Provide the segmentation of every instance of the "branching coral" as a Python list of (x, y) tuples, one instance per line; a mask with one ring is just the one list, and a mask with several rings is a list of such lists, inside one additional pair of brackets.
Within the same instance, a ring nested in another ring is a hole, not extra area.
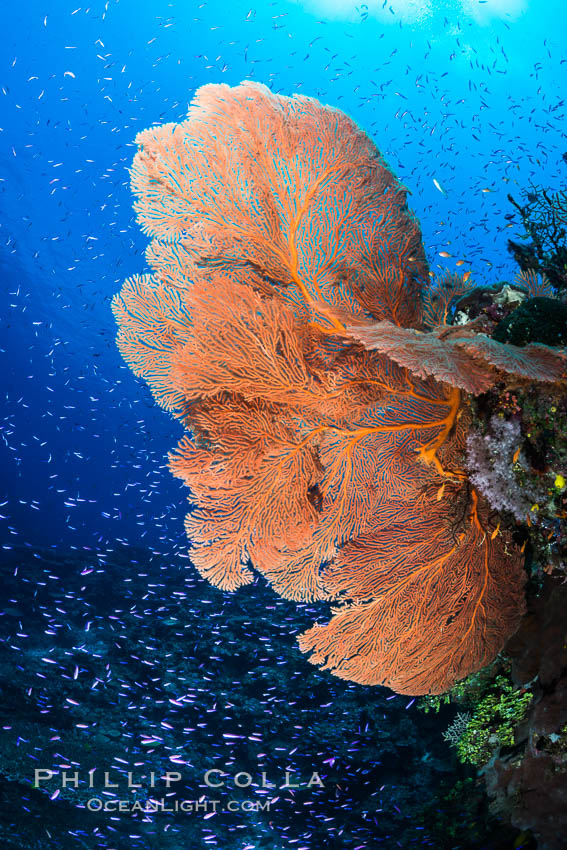
[(462, 464), (470, 416), (461, 388), (477, 393), (512, 373), (517, 381), (562, 379), (565, 358), (543, 345), (517, 349), (461, 329), (455, 337), (441, 325), (427, 333), (423, 298), (428, 275), (419, 229), (406, 206), (406, 195), (369, 138), (345, 114), (305, 97), (283, 98), (260, 84), (245, 83), (235, 88), (214, 84), (200, 89), (185, 121), (141, 132), (131, 177), (140, 225), (153, 239), (146, 255), (154, 273), (127, 281), (112, 305), (120, 328), (118, 345), (134, 372), (146, 380), (158, 402), (181, 420), (188, 431), (170, 460), (171, 470), (187, 484), (196, 505), (185, 521), (195, 565), (212, 583), (229, 591), (250, 582), (258, 569), (282, 596), (297, 600), (330, 599), (339, 603), (329, 624), (314, 626), (299, 638), (300, 647), (337, 676), (367, 684), (385, 684), (402, 693), (444, 692), (456, 680), (490, 661), (517, 626), (523, 611), (523, 560), (510, 535), (490, 523), (487, 504), (471, 485)]
[(515, 729), (525, 717), (533, 698), (533, 694), (529, 689), (515, 687), (505, 675), (499, 675), (495, 679), (487, 693), (473, 705), (472, 713), (458, 713), (453, 722), (443, 735), (444, 739), (456, 748), (460, 762), (481, 766), (486, 763), (499, 748), (513, 745), (515, 741)]
[(458, 712), (453, 721), (443, 734), (443, 739), (452, 745), (456, 747), (462, 737), (466, 732), (468, 726), (471, 719), (471, 714), (467, 712)]
[(523, 271), (529, 273), (542, 272), (557, 289), (565, 289), (567, 281), (567, 192), (562, 191), (551, 193), (542, 187), (533, 186), (523, 192), (520, 203), (508, 194), (508, 200), (518, 212), (524, 229), (523, 244), (512, 240), (508, 240), (508, 248)]

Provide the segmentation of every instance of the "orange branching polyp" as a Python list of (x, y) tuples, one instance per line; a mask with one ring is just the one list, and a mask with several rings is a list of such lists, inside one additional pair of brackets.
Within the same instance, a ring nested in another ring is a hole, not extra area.
[(345, 114), (304, 96), (281, 97), (258, 83), (211, 85), (200, 88), (185, 121), (140, 132), (131, 177), (139, 223), (152, 240), (147, 256), (154, 273), (128, 280), (113, 301), (120, 351), (135, 373), (146, 380), (159, 404), (182, 420), (187, 432), (170, 458), (170, 469), (189, 486), (194, 507), (185, 521), (194, 565), (209, 581), (228, 591), (251, 582), (256, 568), (283, 597), (300, 600), (329, 599), (339, 603), (328, 625), (314, 625), (299, 638), (300, 648), (337, 676), (365, 684), (383, 684), (406, 694), (439, 693), (493, 658), (517, 626), (524, 610), (522, 557), (506, 530), (495, 535), (487, 506), (470, 485), (460, 463), (470, 420), (466, 392), (482, 392), (511, 372), (517, 380), (561, 380), (565, 361), (553, 350), (537, 345), (519, 351), (463, 330), (446, 338), (439, 327), (424, 333), (432, 308), (423, 307), (428, 274), (419, 228), (406, 206), (406, 195), (369, 138)]

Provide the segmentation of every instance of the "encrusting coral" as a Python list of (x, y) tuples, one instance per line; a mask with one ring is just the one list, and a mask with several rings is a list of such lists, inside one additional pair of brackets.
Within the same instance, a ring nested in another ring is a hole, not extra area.
[[(522, 554), (470, 482), (462, 462), (471, 419), (465, 391), (477, 394), (503, 380), (557, 382), (565, 377), (565, 357), (558, 351), (539, 344), (520, 348), (491, 340), (470, 326), (449, 328), (427, 302), (428, 272), (419, 227), (406, 206), (406, 195), (371, 141), (345, 114), (304, 96), (277, 96), (263, 85), (247, 82), (235, 88), (212, 84), (199, 89), (186, 121), (140, 132), (131, 178), (138, 220), (152, 240), (146, 255), (153, 273), (128, 280), (113, 302), (122, 354), (135, 373), (146, 380), (157, 401), (181, 420), (188, 431), (170, 458), (170, 469), (188, 485), (195, 506), (185, 520), (195, 566), (213, 584), (230, 591), (253, 580), (253, 567), (286, 599), (329, 599), (338, 604), (328, 625), (315, 625), (299, 638), (300, 648), (335, 675), (366, 684), (384, 684), (403, 694), (438, 693), (490, 661), (517, 627), (524, 610)], [(441, 323), (431, 328), (432, 313)]]

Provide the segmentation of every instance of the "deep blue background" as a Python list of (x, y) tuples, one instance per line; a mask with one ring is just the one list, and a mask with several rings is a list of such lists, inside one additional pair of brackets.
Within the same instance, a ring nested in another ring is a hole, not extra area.
[(110, 300), (126, 276), (143, 270), (145, 241), (133, 218), (127, 173), (137, 131), (157, 122), (182, 119), (196, 88), (207, 81), (234, 84), (248, 77), (267, 83), (277, 92), (310, 94), (349, 112), (371, 135), (411, 194), (410, 202), (421, 222), (431, 268), (453, 268), (460, 257), (480, 285), (511, 277), (515, 272), (505, 241), (517, 231), (504, 216), (511, 211), (505, 194), (519, 192), (534, 182), (556, 190), (565, 185), (565, 105), (567, 62), (564, 46), (567, 17), (563, 0), (506, 0), (351, 4), (345, 0), (193, 2), (97, 0), (77, 8), (78, 0), (27, 0), (3, 9), (0, 48), (0, 194), (2, 209), (0, 244), (2, 383), (1, 513), (0, 542), (112, 549), (121, 542), (146, 543), (163, 554), (184, 550), (185, 491), (166, 469), (166, 456), (180, 435), (180, 426), (155, 406), (148, 391), (123, 364), (115, 347)]

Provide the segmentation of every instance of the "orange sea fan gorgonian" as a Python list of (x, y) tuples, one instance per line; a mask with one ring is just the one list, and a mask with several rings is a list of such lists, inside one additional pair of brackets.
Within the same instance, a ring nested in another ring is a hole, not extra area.
[(461, 463), (470, 417), (465, 391), (480, 392), (512, 372), (517, 380), (561, 380), (566, 363), (559, 353), (537, 345), (521, 351), (461, 328), (456, 336), (441, 327), (425, 334), (423, 294), (429, 278), (419, 227), (406, 206), (406, 194), (371, 141), (345, 114), (304, 96), (277, 96), (264, 86), (248, 82), (236, 87), (209, 85), (199, 89), (185, 121), (140, 132), (131, 178), (138, 220), (152, 240), (146, 255), (153, 273), (128, 280), (113, 302), (122, 354), (135, 373), (146, 380), (158, 403), (182, 420), (187, 432), (170, 458), (171, 470), (188, 485), (194, 506), (186, 520), (192, 560), (203, 577), (228, 591), (253, 581), (253, 568), (262, 573), (281, 596), (297, 600), (334, 599), (333, 617), (327, 625), (315, 625), (299, 638), (300, 647), (337, 676), (366, 684), (384, 684), (403, 694), (437, 693), (489, 662), (516, 628), (524, 610), (522, 557), (508, 532), (497, 529), (485, 502), (469, 483)]

